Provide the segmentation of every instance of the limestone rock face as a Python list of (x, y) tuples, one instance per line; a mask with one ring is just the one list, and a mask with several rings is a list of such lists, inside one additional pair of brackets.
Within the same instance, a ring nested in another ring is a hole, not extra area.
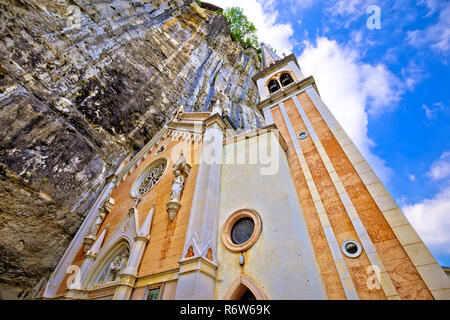
[(261, 126), (263, 120), (255, 107), (258, 99), (257, 89), (250, 77), (260, 68), (256, 53), (231, 40), (224, 17), (200, 8), (195, 1), (136, 1), (112, 0), (108, 1), (66, 0), (0, 0), (0, 258), (0, 298), (32, 298), (45, 278), (55, 267), (105, 182), (127, 155), (143, 147), (168, 120), (173, 110), (183, 104), (187, 111), (208, 111), (218, 100), (239, 130), (245, 131)]

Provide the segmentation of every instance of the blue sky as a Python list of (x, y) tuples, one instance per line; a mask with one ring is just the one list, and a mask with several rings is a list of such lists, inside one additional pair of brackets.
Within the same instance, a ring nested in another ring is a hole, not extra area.
[[(257, 27), (259, 39), (272, 45), (278, 54), (295, 52), (305, 76), (313, 75), (322, 98), (369, 162), (386, 187), (434, 255), (440, 264), (450, 266), (450, 44), (450, 1), (438, 0), (419, 0), (415, 1), (399, 0), (382, 1), (350, 0), (315, 1), (311, 0), (270, 0), (266, 1), (250, 0), (209, 0), (221, 7), (240, 6)], [(368, 29), (366, 21), (373, 14), (366, 11), (371, 4), (380, 7), (381, 29)]]

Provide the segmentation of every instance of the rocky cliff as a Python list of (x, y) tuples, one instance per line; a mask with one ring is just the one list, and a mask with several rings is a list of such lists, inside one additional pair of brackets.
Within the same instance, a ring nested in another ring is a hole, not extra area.
[(58, 262), (107, 178), (127, 155), (140, 149), (167, 121), (175, 107), (183, 104), (187, 111), (207, 111), (218, 97), (238, 129), (245, 130), (261, 126), (261, 117), (254, 107), (258, 98), (257, 89), (250, 77), (260, 68), (254, 51), (245, 51), (240, 44), (231, 40), (225, 17), (200, 8), (195, 1), (164, 1), (12, 0), (0, 0), (0, 298), (31, 298)]

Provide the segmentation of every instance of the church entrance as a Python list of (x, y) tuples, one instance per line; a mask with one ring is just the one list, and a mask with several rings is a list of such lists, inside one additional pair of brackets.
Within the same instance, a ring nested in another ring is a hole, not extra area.
[(227, 294), (222, 298), (225, 300), (265, 300), (268, 299), (264, 293), (255, 281), (244, 275), (240, 275), (232, 284), (228, 290)]
[(254, 294), (248, 289), (247, 289), (239, 300), (247, 301), (248, 300), (257, 300)]

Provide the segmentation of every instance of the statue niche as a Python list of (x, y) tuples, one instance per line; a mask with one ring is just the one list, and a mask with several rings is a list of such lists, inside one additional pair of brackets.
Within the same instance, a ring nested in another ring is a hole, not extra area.
[(175, 178), (174, 178), (170, 195), (170, 201), (166, 203), (166, 208), (169, 215), (169, 220), (173, 221), (175, 217), (181, 206), (181, 197), (184, 186), (185, 179), (184, 174), (187, 176), (190, 174), (191, 167), (187, 162), (182, 153), (181, 153), (180, 157), (177, 161), (173, 166), (173, 171)]

